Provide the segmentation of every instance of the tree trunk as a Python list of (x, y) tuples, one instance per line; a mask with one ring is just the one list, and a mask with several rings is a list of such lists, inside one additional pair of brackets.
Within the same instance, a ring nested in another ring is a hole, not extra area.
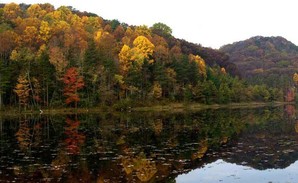
[[(28, 71), (27, 75), (30, 89), (32, 93), (33, 96), (35, 95), (35, 93), (32, 86), (30, 75), (30, 71)], [(34, 97), (33, 97), (33, 98), (32, 102), (33, 100), (33, 104), (36, 108), (37, 104)]]
[[(75, 101), (75, 109), (77, 110), (78, 103), (79, 102)], [(77, 90), (77, 89), (76, 87), (75, 94), (78, 95)]]
[(1, 116), (0, 118), (0, 135), (2, 134), (3, 128), (3, 124)]
[(0, 91), (0, 110), (2, 110), (3, 101), (2, 100), (2, 95), (3, 95)]
[(46, 106), (49, 107), (49, 92), (48, 83), (47, 81), (46, 92)]

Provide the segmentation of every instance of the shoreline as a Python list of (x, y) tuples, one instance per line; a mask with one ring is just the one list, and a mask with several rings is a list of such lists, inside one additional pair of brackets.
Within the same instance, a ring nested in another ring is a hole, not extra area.
[(39, 109), (34, 110), (20, 111), (14, 108), (9, 109), (0, 111), (0, 116), (28, 115), (46, 115), (65, 114), (63, 115), (72, 114), (84, 114), (91, 113), (89, 114), (102, 113), (124, 113), (131, 112), (129, 113), (138, 112), (167, 112), (171, 113), (178, 112), (190, 112), (188, 111), (194, 112), (202, 110), (211, 109), (238, 109), (243, 109), (247, 108), (247, 109), (264, 107), (268, 107), (272, 106), (273, 107), (285, 105), (293, 105), (296, 103), (294, 102), (248, 102), (246, 103), (241, 103), (219, 104), (210, 104), (210, 105), (195, 103), (171, 103), (163, 105), (157, 105), (142, 107), (133, 107), (128, 110), (119, 111), (112, 108), (113, 107), (107, 108), (102, 107), (86, 108), (52, 108), (39, 110)]
[(296, 103), (294, 102), (248, 102), (246, 103), (239, 103), (219, 104), (210, 104), (210, 105), (195, 103), (183, 104), (185, 103), (176, 103), (165, 105), (158, 105), (150, 107), (139, 107), (133, 108), (133, 111), (147, 112), (163, 112), (168, 111), (173, 112), (186, 111), (198, 111), (208, 109), (222, 109), (226, 108), (228, 109), (253, 108), (268, 107), (272, 106), (273, 107), (285, 105), (293, 105)]

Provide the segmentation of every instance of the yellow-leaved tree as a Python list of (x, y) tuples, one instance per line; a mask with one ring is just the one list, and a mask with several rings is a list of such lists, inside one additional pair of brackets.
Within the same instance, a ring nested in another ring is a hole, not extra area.
[(147, 59), (149, 63), (153, 63), (154, 61), (152, 58), (153, 53), (154, 49), (154, 46), (146, 37), (142, 36), (138, 36), (133, 42), (133, 48), (131, 48), (127, 45), (125, 43), (118, 55), (119, 59), (120, 74), (124, 76), (126, 75), (128, 71), (131, 66), (131, 62), (136, 62), (139, 67), (141, 68), (145, 60), (146, 59)]
[(199, 73), (204, 79), (207, 77), (206, 68), (206, 64), (203, 58), (202, 59), (199, 55), (195, 55), (191, 54), (189, 56), (189, 60), (194, 62), (197, 63), (198, 67)]
[[(121, 75), (115, 75), (115, 78), (120, 85), (120, 86), (127, 94), (127, 89), (131, 91), (132, 94), (135, 91), (139, 90), (140, 86), (145, 84), (147, 82), (147, 78), (139, 78), (147, 75), (148, 74), (144, 73), (141, 74), (143, 66), (145, 61), (150, 64), (154, 63), (153, 56), (154, 46), (149, 40), (149, 39), (144, 36), (138, 36), (133, 42), (133, 47), (131, 48), (127, 45), (125, 43), (118, 55), (119, 61), (119, 74)], [(139, 81), (134, 81), (133, 80), (134, 84), (131, 83), (128, 87), (125, 82), (125, 81), (130, 69), (134, 69), (134, 74), (137, 74), (133, 77), (139, 79)]]
[(133, 46), (134, 46), (131, 51), (133, 52), (132, 55), (132, 60), (136, 61), (140, 67), (141, 66), (142, 66), (144, 62), (145, 58), (146, 59), (150, 62), (148, 63), (152, 63), (155, 61), (150, 57), (152, 57), (154, 49), (155, 46), (144, 36), (138, 36), (133, 42)]
[(131, 49), (128, 45), (124, 45), (121, 50), (118, 56), (119, 56), (119, 67), (120, 73), (122, 76), (126, 76), (129, 69), (131, 65), (130, 58), (131, 60)]
[(8, 3), (10, 4), (6, 4), (3, 8), (3, 15), (6, 21), (7, 20), (12, 20), (12, 21), (16, 19), (20, 16), (21, 16), (22, 12), (22, 11), (19, 5), (15, 3)]
[(297, 85), (298, 85), (298, 74), (296, 73), (294, 73), (293, 78), (294, 83)]
[(41, 21), (41, 22), (39, 30), (39, 35), (38, 35), (40, 40), (42, 40), (46, 43), (47, 43), (51, 36), (50, 33), (51, 29), (48, 22), (44, 21)]
[(30, 49), (35, 51), (36, 47), (39, 47), (37, 46), (38, 40), (38, 31), (36, 27), (32, 26), (27, 26), (24, 31), (22, 37), (21, 35), (21, 40), (22, 46), (26, 46), (30, 48)]
[(32, 4), (27, 10), (26, 12), (29, 17), (34, 18), (40, 18), (44, 17), (47, 12), (41, 8), (38, 4)]

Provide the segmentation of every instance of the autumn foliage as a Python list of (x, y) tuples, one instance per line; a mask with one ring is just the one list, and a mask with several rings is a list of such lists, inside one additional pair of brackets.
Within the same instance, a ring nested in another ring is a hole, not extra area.
[(298, 85), (298, 74), (296, 73), (294, 73), (293, 78), (294, 83), (297, 87)]
[(66, 98), (65, 102), (66, 104), (75, 103), (76, 107), (77, 106), (77, 102), (81, 101), (80, 100), (78, 92), (78, 90), (82, 89), (84, 86), (84, 84), (83, 77), (79, 76), (79, 74), (77, 70), (77, 68), (73, 67), (67, 70), (63, 78), (63, 81), (65, 85), (64, 88), (63, 93)]
[(29, 83), (27, 79), (25, 74), (20, 74), (18, 78), (18, 82), (16, 86), (15, 87), (14, 91), (17, 95), (19, 99), (19, 103), (24, 106), (26, 106), (28, 104), (29, 98), (29, 91), (30, 93)]
[(225, 53), (193, 43), (172, 37), (172, 29), (166, 25), (160, 22), (148, 27), (144, 25), (133, 26), (114, 20), (105, 20), (101, 17), (91, 13), (77, 11), (71, 7), (62, 6), (56, 9), (51, 4), (34, 4), (30, 5), (10, 3), (4, 4), (0, 8), (0, 107), (12, 105), (48, 107), (56, 107), (62, 103), (65, 96), (65, 104), (77, 107), (79, 100), (84, 97), (84, 106), (93, 107), (100, 105), (117, 106), (117, 104), (122, 105), (123, 101), (142, 101), (142, 106), (146, 102), (158, 102), (163, 100), (172, 102), (191, 101), (201, 103), (216, 103), (283, 100), (285, 88), (270, 88), (259, 83), (248, 87), (246, 82), (233, 76), (237, 76), (237, 68), (234, 63), (228, 62), (229, 58)]

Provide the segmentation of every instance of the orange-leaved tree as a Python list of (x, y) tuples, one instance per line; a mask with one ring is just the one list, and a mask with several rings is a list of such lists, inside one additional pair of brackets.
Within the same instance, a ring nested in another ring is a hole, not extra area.
[(77, 108), (77, 104), (80, 100), (78, 92), (78, 90), (82, 89), (84, 86), (84, 81), (82, 76), (80, 76), (78, 71), (76, 67), (70, 67), (66, 72), (63, 78), (63, 81), (65, 85), (64, 88), (63, 93), (64, 91), (64, 95), (66, 98), (65, 103), (68, 104), (73, 103), (74, 101), (75, 107), (76, 108)]
[(19, 99), (19, 104), (23, 106), (26, 111), (26, 106), (28, 105), (30, 88), (29, 87), (29, 82), (25, 73), (21, 73), (23, 74), (20, 74), (17, 81), (18, 81), (14, 89), (14, 91), (17, 95)]

